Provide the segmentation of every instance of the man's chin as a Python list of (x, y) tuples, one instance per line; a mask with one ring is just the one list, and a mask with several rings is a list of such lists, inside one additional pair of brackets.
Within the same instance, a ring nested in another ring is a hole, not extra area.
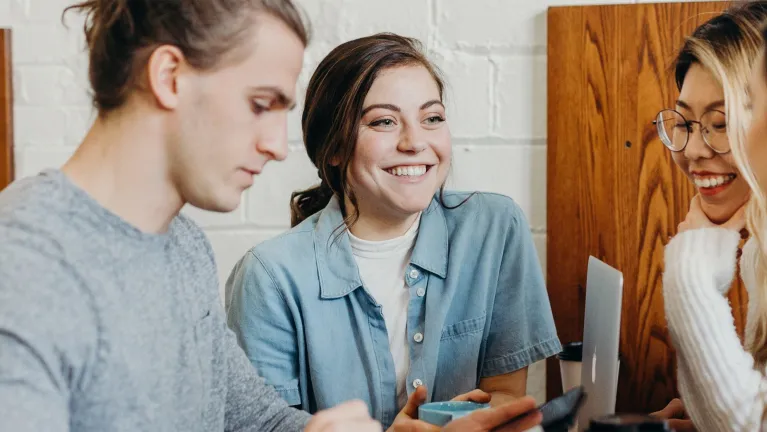
[(237, 209), (240, 204), (240, 198), (239, 196), (235, 198), (222, 199), (221, 197), (204, 199), (198, 198), (190, 199), (187, 203), (199, 209), (211, 212), (224, 213), (228, 213)]

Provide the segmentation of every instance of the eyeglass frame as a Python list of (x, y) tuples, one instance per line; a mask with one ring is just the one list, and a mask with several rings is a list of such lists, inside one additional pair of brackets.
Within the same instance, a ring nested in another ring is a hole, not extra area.
[[(664, 143), (662, 138), (660, 138), (661, 141), (668, 150), (676, 153), (684, 151), (688, 144), (691, 136), (694, 131), (692, 126), (697, 123), (698, 129), (705, 145), (715, 153), (721, 155), (729, 153), (732, 151), (731, 147), (726, 151), (721, 152), (713, 148), (709, 143), (702, 131), (703, 129), (703, 125), (700, 121), (704, 116), (711, 112), (718, 112), (726, 117), (726, 113), (720, 110), (714, 109), (710, 109), (706, 111), (700, 116), (698, 120), (689, 120), (680, 112), (674, 109), (661, 109), (656, 115), (652, 123), (655, 127), (657, 133), (658, 126), (658, 122), (657, 120), (661, 113), (666, 111), (670, 111), (678, 115), (684, 120), (687, 131), (687, 136), (684, 145), (678, 150), (673, 149)], [(729, 138), (727, 136), (728, 142), (729, 146)]]

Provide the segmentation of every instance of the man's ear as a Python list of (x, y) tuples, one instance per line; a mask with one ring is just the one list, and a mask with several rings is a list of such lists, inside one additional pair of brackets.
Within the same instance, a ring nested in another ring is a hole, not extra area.
[(159, 106), (170, 111), (178, 106), (179, 100), (179, 89), (180, 73), (182, 68), (185, 64), (185, 58), (181, 50), (174, 46), (170, 45), (163, 45), (156, 48), (152, 53), (147, 63), (146, 70), (147, 83), (150, 91)]

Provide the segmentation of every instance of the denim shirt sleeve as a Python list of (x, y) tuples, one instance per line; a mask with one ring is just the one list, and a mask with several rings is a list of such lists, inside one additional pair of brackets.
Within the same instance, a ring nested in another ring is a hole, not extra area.
[(296, 333), (291, 314), (283, 295), (274, 279), (257, 255), (250, 250), (235, 267), (227, 282), (226, 292), (232, 297), (228, 299), (227, 323), (237, 336), (239, 345), (243, 348), (248, 358), (268, 384), (274, 386), (282, 398), (292, 406), (302, 405), (298, 383), (298, 359)]
[(482, 377), (494, 376), (512, 372), (555, 354), (561, 350), (541, 269), (529, 226), (522, 211), (515, 205), (512, 210), (513, 214), (512, 225), (507, 234), (500, 271), (482, 369)]

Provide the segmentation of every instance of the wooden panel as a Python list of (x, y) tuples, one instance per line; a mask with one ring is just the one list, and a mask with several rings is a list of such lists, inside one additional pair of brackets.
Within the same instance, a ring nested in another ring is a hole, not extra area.
[[(584, 320), (587, 259), (591, 254), (622, 270), (625, 279), (621, 337), (621, 366), (617, 410), (623, 412), (648, 412), (661, 408), (676, 394), (675, 357), (666, 326), (662, 295), (663, 248), (685, 215), (694, 190), (658, 139), (650, 122), (660, 109), (672, 106), (677, 94), (670, 65), (686, 34), (727, 5), (716, 2), (567, 7), (550, 8), (548, 19), (548, 211), (547, 282), (558, 331), (563, 343), (581, 340)], [(737, 328), (743, 333), (746, 297), (739, 283), (731, 296)], [(548, 360), (547, 391), (548, 399), (562, 393), (557, 359)]]
[(13, 102), (12, 95), (13, 91), (12, 84), (11, 51), (11, 33), (9, 29), (0, 29), (0, 190), (12, 182), (14, 177), (13, 146), (13, 121), (12, 112)]

